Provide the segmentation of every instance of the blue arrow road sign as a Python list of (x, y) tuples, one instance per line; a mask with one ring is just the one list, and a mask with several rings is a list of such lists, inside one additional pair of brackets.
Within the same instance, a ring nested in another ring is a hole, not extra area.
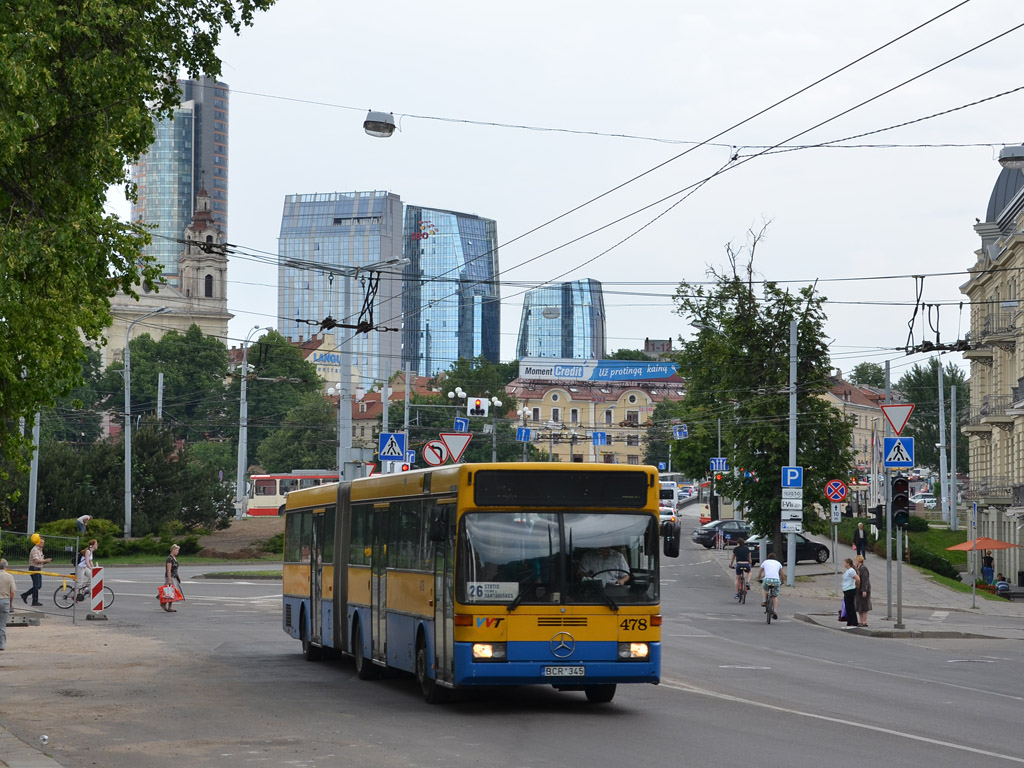
[(673, 439), (688, 439), (688, 429), (686, 424), (682, 424), (673, 427)]
[(798, 466), (784, 466), (782, 469), (782, 487), (802, 488), (803, 484), (803, 468)]
[(531, 438), (531, 429), (524, 427), (517, 427), (516, 434), (516, 442), (530, 442)]
[(414, 464), (416, 460), (416, 452), (413, 450), (407, 450), (406, 453), (406, 463), (410, 464)]
[(382, 433), (379, 435), (378, 450), (378, 456), (380, 461), (403, 461), (405, 457), (405, 433)]
[(453, 431), (456, 432), (469, 432), (469, 419), (466, 417), (455, 417)]
[(596, 431), (592, 433), (592, 444), (595, 446), (607, 445), (607, 432), (598, 432)]
[(721, 472), (728, 471), (727, 458), (725, 457), (712, 457), (710, 460), (710, 471), (715, 472)]

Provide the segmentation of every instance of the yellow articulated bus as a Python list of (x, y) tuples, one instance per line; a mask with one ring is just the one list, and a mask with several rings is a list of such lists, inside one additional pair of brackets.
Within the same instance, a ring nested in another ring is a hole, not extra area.
[[(294, 491), (287, 496), (283, 575), (283, 629), (301, 642), (304, 655), (312, 661), (329, 652), (352, 656), (358, 676), (368, 680), (388, 668), (415, 674), (427, 702), (439, 701), (453, 690), (475, 686), (546, 684), (561, 690), (583, 691), (591, 702), (610, 702), (619, 683), (660, 682), (659, 485), (657, 468), (647, 466), (553, 463), (464, 464), (365, 478)], [(664, 538), (665, 555), (678, 556), (679, 530)]]

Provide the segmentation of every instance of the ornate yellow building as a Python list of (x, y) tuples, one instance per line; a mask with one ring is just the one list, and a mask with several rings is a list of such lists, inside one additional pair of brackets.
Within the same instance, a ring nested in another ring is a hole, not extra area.
[[(1017, 348), (1024, 326), (1018, 288), (1024, 255), (1024, 175), (1020, 169), (1002, 169), (990, 198), (985, 221), (974, 226), (981, 239), (975, 264), (969, 269), (970, 278), (960, 289), (970, 299), (971, 327), (968, 339), (972, 348), (963, 355), (971, 364), (971, 399), (969, 411), (960, 428), (969, 440), (970, 484), (966, 501), (978, 503), (978, 535), (1022, 544), (1020, 526), (1024, 521), (1024, 354)], [(994, 552), (997, 570), (1016, 582), (1022, 566), (1019, 548)]]

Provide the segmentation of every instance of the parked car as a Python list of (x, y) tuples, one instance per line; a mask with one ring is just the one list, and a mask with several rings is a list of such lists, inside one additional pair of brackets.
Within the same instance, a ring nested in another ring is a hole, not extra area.
[(693, 531), (691, 537), (694, 542), (700, 544), (709, 549), (714, 547), (717, 535), (721, 533), (724, 545), (733, 546), (740, 537), (746, 538), (750, 532), (750, 525), (747, 521), (729, 519), (713, 521), (703, 525)]
[[(796, 537), (796, 561), (814, 561), (820, 563), (826, 563), (830, 556), (830, 551), (827, 546), (813, 541), (798, 533)], [(752, 564), (758, 564), (760, 555), (760, 544), (763, 538), (767, 543), (767, 551), (772, 552), (772, 539), (759, 536), (750, 536), (746, 542), (751, 551)], [(783, 548), (781, 552), (775, 551), (780, 562), (786, 563), (788, 542)]]
[(933, 509), (936, 507), (937, 503), (935, 496), (930, 493), (918, 493), (918, 494), (911, 496), (909, 500), (912, 505), (922, 504), (927, 509)]

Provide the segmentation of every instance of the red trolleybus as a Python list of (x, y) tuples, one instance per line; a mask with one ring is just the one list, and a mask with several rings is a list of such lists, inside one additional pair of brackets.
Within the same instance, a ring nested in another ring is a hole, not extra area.
[(290, 473), (251, 475), (246, 513), (253, 516), (268, 515), (278, 515), (288, 493), (300, 489), (338, 481), (339, 477), (338, 473), (325, 470), (294, 470)]
[[(283, 629), (301, 642), (304, 655), (312, 661), (328, 650), (352, 656), (359, 678), (368, 679), (389, 668), (414, 674), (428, 703), (457, 688), (545, 683), (561, 690), (583, 691), (591, 701), (610, 702), (619, 683), (658, 683), (660, 678), (659, 486), (657, 469), (649, 466), (554, 463), (485, 463), (456, 465), (367, 478), (295, 491), (287, 496), (283, 576)], [(678, 529), (664, 544), (666, 555), (678, 556)]]

